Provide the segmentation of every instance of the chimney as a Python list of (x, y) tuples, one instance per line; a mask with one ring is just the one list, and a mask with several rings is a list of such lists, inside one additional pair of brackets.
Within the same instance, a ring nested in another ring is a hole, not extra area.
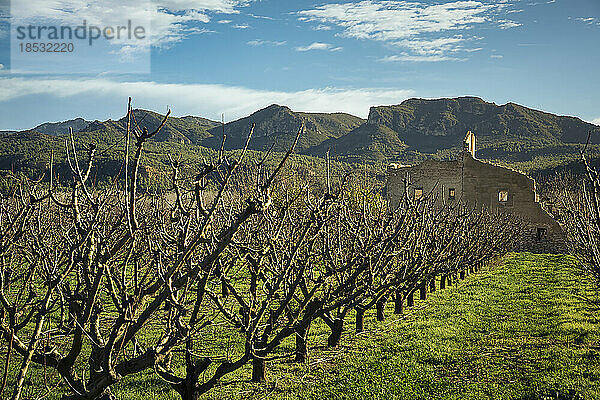
[(470, 131), (468, 131), (465, 138), (464, 143), (464, 150), (470, 154), (474, 159), (475, 157), (475, 135)]

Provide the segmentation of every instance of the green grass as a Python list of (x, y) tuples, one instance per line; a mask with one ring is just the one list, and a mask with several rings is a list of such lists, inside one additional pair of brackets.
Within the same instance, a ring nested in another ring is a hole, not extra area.
[[(593, 315), (598, 315), (582, 297), (597, 296), (578, 271), (572, 269), (573, 259), (566, 256), (536, 255), (524, 253), (509, 256), (500, 266), (470, 277), (457, 286), (432, 294), (401, 318), (393, 316), (381, 324), (370, 319), (367, 332), (357, 336), (349, 331), (341, 348), (333, 351), (316, 350), (305, 367), (288, 363), (270, 364), (269, 384), (252, 386), (233, 383), (211, 393), (212, 398), (357, 399), (432, 399), (592, 399), (600, 397), (600, 338), (598, 322)], [(315, 345), (323, 343), (324, 337), (315, 337)]]
[[(600, 326), (594, 316), (600, 316), (600, 310), (592, 308), (590, 301), (599, 299), (594, 285), (573, 267), (575, 261), (571, 257), (521, 253), (508, 256), (501, 262), (445, 290), (429, 294), (428, 300), (419, 301), (401, 317), (392, 314), (392, 304), (388, 304), (386, 322), (375, 322), (373, 313), (367, 315), (364, 333), (354, 334), (353, 315), (348, 317), (342, 344), (333, 350), (324, 348), (328, 331), (322, 323), (315, 323), (311, 331), (310, 344), (312, 348), (308, 363), (299, 365), (287, 360), (268, 362), (267, 384), (250, 384), (250, 365), (226, 377), (221, 386), (204, 396), (211, 399), (485, 399), (600, 399)], [(119, 399), (178, 399), (177, 395), (155, 376), (149, 373), (126, 378), (112, 389)], [(281, 345), (280, 355), (293, 350), (293, 338)], [(226, 345), (224, 336), (212, 338), (216, 345)]]

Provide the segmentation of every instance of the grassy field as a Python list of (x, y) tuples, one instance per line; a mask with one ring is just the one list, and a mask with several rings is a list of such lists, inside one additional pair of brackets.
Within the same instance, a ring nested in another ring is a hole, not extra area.
[[(426, 301), (417, 301), (416, 306), (401, 317), (392, 316), (382, 323), (376, 323), (371, 315), (366, 327), (367, 331), (360, 335), (354, 335), (349, 324), (342, 348), (332, 351), (315, 348), (308, 364), (303, 366), (287, 363), (270, 363), (269, 368), (269, 384), (252, 386), (247, 383), (232, 382), (211, 393), (211, 398), (354, 399), (404, 399), (589, 399), (600, 398), (600, 326), (595, 318), (600, 312), (592, 310), (585, 298), (596, 299), (597, 295), (572, 266), (573, 260), (568, 257), (523, 253), (509, 256), (497, 266), (473, 276), (453, 287), (433, 294)], [(315, 345), (324, 343), (324, 331), (317, 330), (313, 338)]]
[[(354, 334), (353, 315), (349, 316), (341, 345), (333, 350), (324, 348), (328, 331), (324, 325), (315, 323), (310, 336), (311, 353), (308, 364), (300, 365), (286, 360), (268, 362), (267, 384), (249, 384), (250, 366), (228, 376), (220, 387), (205, 396), (213, 399), (448, 399), (600, 399), (600, 325), (594, 316), (600, 316), (600, 310), (592, 310), (589, 300), (599, 300), (598, 294), (574, 267), (571, 257), (521, 253), (507, 256), (497, 264), (444, 290), (433, 293), (400, 316), (392, 315), (392, 304), (388, 304), (386, 322), (376, 322), (372, 313), (366, 316), (364, 333)], [(168, 386), (150, 373), (125, 379), (112, 389), (118, 398), (126, 400), (153, 399), (179, 399)], [(294, 350), (291, 339), (282, 346), (281, 355)], [(59, 398), (61, 394), (53, 393), (46, 398)]]

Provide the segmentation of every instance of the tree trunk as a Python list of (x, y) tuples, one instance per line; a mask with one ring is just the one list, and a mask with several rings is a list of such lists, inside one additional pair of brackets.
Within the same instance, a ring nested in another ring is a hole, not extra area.
[(355, 309), (356, 313), (356, 333), (360, 333), (363, 332), (364, 328), (364, 316), (365, 310), (361, 308), (357, 308)]
[(402, 293), (400, 290), (396, 290), (395, 294), (394, 305), (394, 314), (402, 314), (403, 312), (403, 298)]
[(199, 399), (201, 395), (199, 391), (195, 390), (195, 386), (192, 390), (188, 390), (187, 387), (181, 391), (177, 391), (180, 396), (182, 400), (197, 400)]
[(407, 296), (407, 307), (412, 307), (414, 304), (414, 298), (413, 296), (414, 292), (412, 291), (410, 291)]
[(434, 275), (430, 281), (429, 288), (431, 293), (436, 291), (436, 278)]
[(300, 327), (296, 332), (296, 346), (295, 361), (301, 363), (307, 362), (308, 355), (307, 338), (310, 327), (310, 325), (307, 327)]
[(439, 290), (445, 289), (446, 285), (446, 275), (441, 275), (439, 288), (441, 289)]
[(255, 357), (252, 360), (252, 376), (251, 381), (253, 382), (260, 383), (266, 381), (265, 372), (265, 363), (264, 359), (263, 359)]
[[(198, 400), (202, 394), (206, 392), (206, 388), (201, 386), (198, 384), (199, 376), (210, 366), (211, 362), (210, 358), (206, 357), (200, 360), (196, 360), (186, 359), (186, 376), (180, 383), (170, 385), (179, 394), (182, 400)], [(186, 350), (191, 351), (191, 347)]]
[(385, 312), (384, 314), (385, 306), (387, 301), (387, 297), (383, 296), (376, 304), (376, 311), (377, 321), (381, 321), (380, 322), (385, 320)]
[[(252, 374), (251, 381), (259, 383), (266, 381), (265, 372), (265, 362), (264, 358), (261, 358), (263, 354), (258, 354), (252, 358)], [(261, 341), (257, 342), (258, 348), (264, 348), (265, 344)]]
[(427, 284), (426, 280), (423, 280), (423, 281), (421, 284), (419, 289), (420, 293), (420, 300), (425, 300), (427, 297)]
[(463, 280), (465, 279), (465, 272), (466, 271), (462, 270), (460, 272), (460, 279)]
[(337, 317), (334, 321), (333, 325), (331, 328), (331, 333), (328, 338), (328, 346), (330, 347), (334, 347), (338, 345), (341, 339), (341, 337), (343, 330), (343, 326), (344, 320), (341, 318)]

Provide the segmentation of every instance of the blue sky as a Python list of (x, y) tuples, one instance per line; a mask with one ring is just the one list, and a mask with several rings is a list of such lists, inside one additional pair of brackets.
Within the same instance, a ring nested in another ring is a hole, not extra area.
[[(10, 37), (6, 23), (10, 8), (6, 0), (0, 0), (3, 16), (0, 37), (0, 129), (25, 129), (47, 121), (58, 121), (80, 116), (89, 119), (118, 118), (124, 114), (128, 95), (133, 97), (135, 106), (162, 112), (169, 106), (175, 115), (198, 115), (218, 120), (223, 112), (227, 121), (238, 118), (273, 103), (284, 104), (298, 111), (347, 112), (366, 117), (370, 106), (399, 103), (410, 97), (434, 98), (474, 95), (499, 104), (512, 102), (562, 115), (572, 115), (600, 124), (600, 50), (600, 0), (413, 1), (375, 0), (358, 1), (224, 0), (162, 0), (150, 5), (152, 24), (150, 73), (134, 74), (57, 74), (49, 69), (35, 75), (11, 72)], [(123, 0), (18, 0), (28, 10), (82, 20), (93, 1), (117, 13)], [(126, 44), (113, 44), (121, 51), (132, 48)], [(95, 9), (95, 15), (105, 14)]]

